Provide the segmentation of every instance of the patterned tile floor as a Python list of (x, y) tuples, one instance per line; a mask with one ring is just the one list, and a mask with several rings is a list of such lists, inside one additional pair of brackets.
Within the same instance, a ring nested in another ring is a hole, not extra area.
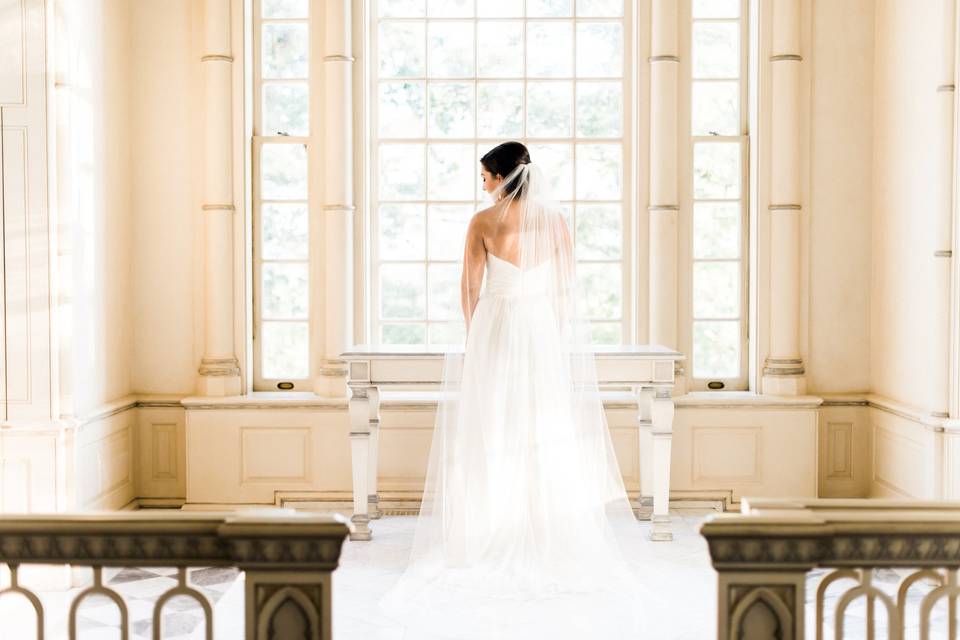
[[(336, 640), (410, 640), (387, 619), (381, 616), (373, 604), (398, 576), (411, 543), (415, 516), (388, 516), (374, 523), (374, 542), (346, 542), (339, 569), (334, 573), (334, 602), (333, 621)], [(715, 574), (710, 566), (706, 545), (696, 530), (707, 511), (680, 511), (673, 513), (675, 541), (661, 545), (662, 555), (651, 568), (651, 580), (662, 586), (656, 576), (670, 575), (661, 588), (669, 591), (677, 610), (663, 614), (692, 619), (694, 630), (673, 639), (705, 640), (715, 637)], [(122, 595), (129, 612), (130, 640), (152, 639), (152, 611), (157, 597), (176, 584), (176, 570), (171, 568), (105, 568), (103, 582)], [(189, 571), (189, 583), (209, 599), (214, 613), (214, 637), (218, 640), (243, 638), (243, 574), (231, 568), (197, 568)], [(196, 602), (180, 595), (166, 603), (161, 623), (162, 637), (168, 640), (190, 640), (204, 638), (203, 614)], [(81, 640), (118, 639), (119, 612), (115, 604), (104, 596), (87, 597), (77, 614)], [(0, 640), (36, 638), (31, 611), (19, 597), (4, 596), (0, 601)], [(48, 640), (67, 638), (69, 606), (82, 587), (66, 591), (41, 590)], [(846, 631), (849, 638), (865, 637), (865, 604), (861, 597), (848, 609)], [(827, 570), (813, 571), (807, 583), (807, 635), (815, 637), (814, 600), (817, 586)], [(929, 582), (912, 592), (908, 607), (908, 638), (919, 638), (916, 609), (921, 597), (933, 588)], [(827, 593), (826, 639), (833, 638), (833, 613), (840, 593), (850, 585), (850, 581), (834, 584)], [(878, 571), (873, 582), (885, 592), (894, 594), (906, 571)], [(944, 630), (945, 606), (934, 608), (934, 629)], [(885, 620), (881, 620), (876, 637), (886, 637)], [(947, 635), (934, 633), (936, 639)]]

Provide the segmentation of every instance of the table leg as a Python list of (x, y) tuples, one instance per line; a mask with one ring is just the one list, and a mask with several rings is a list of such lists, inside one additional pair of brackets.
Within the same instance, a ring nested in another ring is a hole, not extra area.
[(369, 454), (370, 448), (370, 387), (359, 387), (350, 386), (351, 395), (349, 405), (352, 475), (353, 513), (351, 520), (355, 529), (350, 535), (350, 540), (365, 541), (371, 539), (372, 533), (369, 526), (368, 501)]
[(671, 452), (674, 409), (670, 388), (657, 388), (652, 405), (652, 432), (654, 488), (653, 527), (650, 538), (655, 541), (669, 541), (673, 539), (669, 510)]
[(654, 483), (653, 462), (653, 437), (652, 408), (655, 388), (649, 387), (634, 388), (637, 396), (638, 416), (638, 457), (640, 468), (640, 487), (638, 520), (650, 520), (652, 515), (653, 507)]
[(379, 500), (377, 484), (378, 468), (379, 438), (380, 434), (379, 389), (371, 386), (368, 390), (368, 398), (370, 434), (369, 440), (367, 488), (368, 494), (368, 510), (370, 519), (379, 519), (382, 513), (379, 508)]

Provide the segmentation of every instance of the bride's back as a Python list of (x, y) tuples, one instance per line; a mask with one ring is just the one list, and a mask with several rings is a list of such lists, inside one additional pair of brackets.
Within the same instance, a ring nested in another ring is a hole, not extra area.
[(478, 213), (484, 222), (482, 233), (484, 246), (488, 253), (492, 253), (497, 257), (517, 265), (520, 261), (519, 241), (521, 224), (521, 202), (514, 201), (507, 206), (496, 204)]

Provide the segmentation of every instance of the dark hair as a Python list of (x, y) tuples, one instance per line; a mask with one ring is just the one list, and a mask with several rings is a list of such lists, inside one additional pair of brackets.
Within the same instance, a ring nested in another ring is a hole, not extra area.
[[(530, 163), (531, 161), (528, 149), (522, 143), (515, 141), (509, 141), (500, 144), (482, 156), (480, 163), (492, 174), (504, 178), (520, 165)], [(518, 188), (519, 176), (515, 176), (508, 184), (503, 185), (503, 193), (508, 194)], [(524, 195), (526, 185), (522, 185), (517, 195), (520, 196)]]

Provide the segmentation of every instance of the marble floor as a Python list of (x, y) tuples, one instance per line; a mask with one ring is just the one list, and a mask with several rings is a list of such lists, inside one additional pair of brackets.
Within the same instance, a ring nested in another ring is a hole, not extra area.
[[(401, 572), (412, 540), (415, 516), (388, 516), (374, 522), (374, 541), (345, 543), (340, 568), (334, 573), (333, 610), (335, 640), (412, 640), (378, 611), (375, 603)], [(696, 532), (708, 510), (679, 510), (672, 513), (676, 540), (670, 543), (655, 543), (656, 554), (649, 562), (649, 583), (668, 598), (671, 608), (658, 614), (684, 622), (684, 630), (670, 635), (675, 640), (707, 640), (715, 637), (715, 574), (711, 568), (705, 542)], [(152, 638), (152, 609), (157, 596), (175, 584), (175, 570), (167, 568), (125, 569), (104, 569), (103, 581), (122, 595), (128, 609), (130, 638), (137, 640)], [(214, 614), (214, 637), (221, 640), (243, 638), (243, 574), (231, 568), (207, 568), (190, 569), (189, 582), (210, 600)], [(120, 615), (115, 605), (104, 596), (89, 597), (79, 609), (78, 622), (81, 640), (100, 640), (119, 638)], [(169, 640), (191, 640), (205, 637), (202, 612), (193, 600), (180, 596), (171, 600), (165, 608), (161, 623), (162, 637)], [(19, 597), (0, 597), (0, 640), (35, 638), (32, 614)], [(66, 638), (70, 603), (82, 588), (65, 591), (41, 591), (48, 640)], [(865, 637), (865, 610), (862, 597), (852, 605), (847, 614), (847, 638)], [(814, 571), (809, 575), (807, 597), (807, 637), (814, 637), (814, 598), (818, 583), (827, 571)], [(905, 571), (877, 571), (874, 581), (882, 590), (894, 594)], [(827, 595), (826, 638), (832, 638), (832, 612), (843, 585), (838, 582)], [(909, 599), (913, 606), (933, 586), (924, 583)], [(908, 617), (909, 637), (918, 637), (916, 614)], [(942, 606), (935, 610), (934, 621), (943, 624), (945, 613)], [(885, 637), (885, 623), (880, 621), (877, 637)]]

